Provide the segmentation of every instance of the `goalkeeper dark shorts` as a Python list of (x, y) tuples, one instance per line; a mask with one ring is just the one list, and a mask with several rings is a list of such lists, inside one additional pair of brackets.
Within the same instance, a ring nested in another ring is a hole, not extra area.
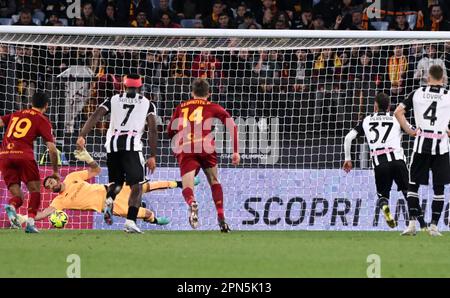
[(410, 182), (421, 185), (429, 185), (429, 174), (431, 169), (433, 181), (433, 185), (445, 185), (450, 183), (450, 163), (449, 152), (441, 155), (433, 155), (427, 154), (413, 153), (411, 160), (410, 171)]
[(396, 183), (398, 191), (407, 191), (408, 187), (408, 170), (406, 164), (403, 160), (393, 160), (393, 161), (381, 163), (374, 168), (375, 174), (375, 179), (377, 191), (380, 194), (388, 198), (394, 181)]

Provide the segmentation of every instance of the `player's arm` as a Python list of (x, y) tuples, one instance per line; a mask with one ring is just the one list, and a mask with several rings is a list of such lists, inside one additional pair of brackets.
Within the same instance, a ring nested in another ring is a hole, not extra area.
[(82, 150), (85, 146), (85, 139), (95, 125), (99, 122), (101, 118), (107, 114), (111, 109), (111, 104), (110, 99), (106, 99), (94, 112), (89, 118), (84, 125), (80, 133), (77, 142), (77, 144)]
[(96, 176), (100, 174), (101, 173), (101, 169), (99, 165), (98, 164), (85, 149), (81, 149), (83, 150), (75, 150), (74, 154), (77, 160), (83, 161), (87, 163), (89, 167), (88, 170), (88, 175), (86, 179), (84, 180), (87, 180)]
[(343, 170), (348, 173), (352, 170), (353, 164), (352, 166), (351, 152), (351, 148), (353, 140), (357, 138), (359, 135), (363, 135), (364, 131), (363, 132), (362, 122), (361, 122), (345, 136), (344, 143), (344, 152), (345, 156), (343, 166)]
[(157, 150), (158, 136), (156, 116), (156, 106), (152, 103), (150, 101), (149, 110), (147, 114), (148, 136), (148, 143), (150, 150), (150, 156), (147, 162), (147, 164), (152, 174), (155, 171), (156, 167), (156, 158)]
[(57, 209), (54, 207), (50, 206), (39, 212), (36, 215), (35, 219), (36, 221), (44, 219), (51, 215)]
[(403, 130), (409, 135), (413, 137), (415, 137), (417, 132), (413, 129), (407, 120), (405, 115), (407, 111), (408, 111), (412, 108), (413, 104), (413, 100), (414, 92), (412, 92), (403, 102), (399, 104), (394, 112), (394, 114)]
[(49, 156), (51, 163), (53, 171), (53, 175), (54, 177), (60, 179), (59, 174), (58, 155), (58, 151), (56, 146), (54, 137), (52, 133), (52, 127), (51, 123), (47, 120), (44, 120), (38, 124), (39, 126), (39, 133), (40, 135), (44, 140), (46, 144), (49, 154)]
[(46, 142), (46, 146), (47, 146), (52, 167), (53, 171), (53, 176), (58, 178), (59, 180), (59, 174), (58, 155), (58, 151), (54, 142)]
[(237, 126), (234, 121), (230, 114), (222, 107), (218, 105), (217, 104), (218, 110), (218, 114), (217, 112), (218, 117), (222, 123), (223, 123), (230, 133), (232, 139), (233, 149), (232, 164), (237, 166), (240, 162), (239, 145), (238, 135), (238, 131)]

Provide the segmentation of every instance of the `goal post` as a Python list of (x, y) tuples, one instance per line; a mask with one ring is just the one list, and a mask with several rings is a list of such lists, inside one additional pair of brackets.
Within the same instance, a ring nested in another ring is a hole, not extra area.
[[(86, 119), (104, 99), (122, 90), (122, 77), (128, 73), (139, 73), (144, 80), (142, 93), (155, 102), (158, 110), (159, 141), (158, 168), (149, 180), (180, 180), (179, 173), (166, 132), (166, 126), (175, 106), (190, 97), (190, 84), (194, 78), (203, 77), (211, 83), (211, 100), (225, 106), (238, 124), (242, 164), (237, 168), (230, 166), (231, 149), (228, 134), (220, 124), (215, 128), (221, 180), (224, 190), (225, 215), (234, 230), (388, 230), (376, 205), (377, 197), (366, 144), (361, 138), (352, 145), (355, 170), (346, 175), (342, 170), (344, 136), (362, 117), (373, 110), (373, 98), (379, 91), (389, 94), (394, 108), (409, 92), (426, 83), (428, 66), (439, 62), (450, 76), (450, 33), (444, 32), (247, 30), (134, 28), (49, 27), (0, 26), (0, 116), (29, 106), (31, 96), (38, 90), (51, 94), (51, 104), (47, 114), (53, 124), (58, 148), (64, 156), (66, 172), (81, 168), (83, 164), (75, 160), (72, 154), (79, 131)], [(162, 229), (175, 230), (190, 229), (186, 205), (178, 188), (144, 194), (144, 200), (150, 209), (171, 219), (171, 224)], [(201, 184), (194, 189), (200, 205), (200, 229), (217, 229), (216, 213), (206, 178), (200, 173)], [(119, 228), (122, 220), (116, 220), (112, 227), (104, 226), (101, 215), (90, 212), (69, 212), (69, 228)], [(106, 152), (103, 147), (108, 123), (106, 117), (87, 138), (87, 148), (101, 165), (105, 166)], [(398, 230), (404, 228), (407, 209), (405, 200), (394, 190), (391, 194), (391, 208), (399, 222)], [(424, 187), (421, 191), (422, 205), (430, 216), (432, 189)], [(439, 228), (448, 230), (449, 207), (447, 200)], [(36, 145), (36, 159), (41, 160), (46, 148), (39, 140)], [(403, 144), (408, 158), (411, 152), (411, 139), (405, 135)], [(107, 172), (105, 168), (95, 182), (107, 183)], [(3, 183), (1, 205), (5, 204), (9, 196)], [(0, 215), (0, 227), (7, 227), (7, 220), (3, 211)], [(52, 195), (45, 192), (43, 206), (47, 206)], [(140, 223), (145, 229), (156, 229), (154, 225)], [(45, 165), (40, 165), (44, 176)]]

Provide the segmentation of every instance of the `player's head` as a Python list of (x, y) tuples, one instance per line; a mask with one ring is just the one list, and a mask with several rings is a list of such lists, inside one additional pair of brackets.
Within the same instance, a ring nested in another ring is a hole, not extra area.
[(390, 107), (390, 97), (385, 93), (381, 92), (377, 94), (375, 98), (375, 112), (385, 112), (389, 111)]
[(209, 97), (210, 93), (209, 89), (210, 89), (209, 83), (206, 80), (202, 79), (195, 79), (192, 84), (192, 97), (195, 98), (203, 98), (205, 99)]
[(61, 192), (62, 188), (62, 182), (56, 179), (56, 178), (52, 176), (48, 176), (44, 179), (43, 184), (44, 188), (48, 190), (50, 190), (55, 193), (57, 193)]
[(124, 84), (126, 92), (128, 97), (134, 98), (139, 91), (142, 86), (142, 81), (141, 77), (137, 74), (128, 74), (124, 79)]
[(32, 100), (32, 107), (43, 111), (47, 110), (49, 104), (50, 98), (48, 94), (44, 92), (37, 92), (33, 95)]
[(443, 85), (444, 81), (444, 73), (443, 68), (439, 65), (435, 65), (437, 64), (433, 65), (429, 68), (428, 84), (431, 85)]

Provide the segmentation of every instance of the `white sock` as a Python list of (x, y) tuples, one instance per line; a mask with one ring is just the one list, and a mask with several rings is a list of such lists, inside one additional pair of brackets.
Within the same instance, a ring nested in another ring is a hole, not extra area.
[(35, 221), (34, 218), (27, 218), (27, 224), (34, 226), (35, 225)]

